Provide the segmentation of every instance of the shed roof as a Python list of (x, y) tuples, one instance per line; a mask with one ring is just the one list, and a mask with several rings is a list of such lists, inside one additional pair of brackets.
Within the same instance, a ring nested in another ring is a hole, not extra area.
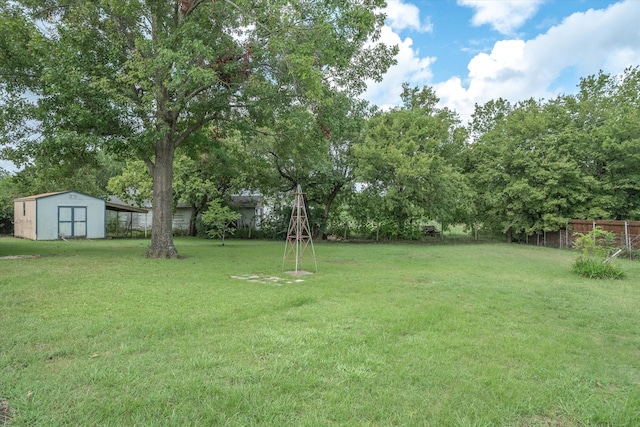
[(66, 190), (68, 191), (53, 192), (43, 193), (35, 195), (32, 195), (14, 199), (14, 202), (19, 202), (30, 201), (42, 198), (49, 197), (62, 194), (71, 193), (76, 193), (81, 194), (85, 196), (101, 200), (105, 200), (98, 197), (86, 194), (78, 191), (72, 190)]
[(50, 193), (45, 193), (34, 195), (27, 196), (19, 198), (14, 199), (14, 201), (18, 202), (25, 201), (29, 201), (44, 197), (46, 197), (58, 194), (62, 194), (64, 192), (48, 192)]

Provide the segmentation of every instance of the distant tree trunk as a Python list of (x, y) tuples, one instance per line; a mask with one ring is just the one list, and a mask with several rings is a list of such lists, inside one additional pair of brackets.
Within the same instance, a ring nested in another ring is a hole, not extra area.
[(192, 214), (190, 218), (189, 225), (189, 236), (196, 236), (196, 223), (197, 215), (199, 214), (199, 210), (197, 209), (195, 205), (192, 205)]
[[(336, 197), (340, 191), (344, 184), (343, 183), (335, 184), (325, 203), (325, 208), (322, 215), (321, 222), (321, 226), (322, 236), (322, 240), (326, 240), (327, 236), (326, 231), (326, 227), (331, 208), (332, 205)], [(314, 236), (315, 239), (319, 236)]]
[(509, 227), (506, 233), (506, 239), (507, 243), (512, 243), (513, 239), (512, 232), (512, 227)]
[(153, 180), (153, 205), (152, 230), (151, 243), (147, 252), (147, 256), (153, 258), (177, 258), (178, 254), (173, 241), (172, 216), (172, 203), (173, 195), (172, 186), (173, 164), (175, 149), (173, 142), (166, 137), (155, 144), (155, 162), (149, 163)]

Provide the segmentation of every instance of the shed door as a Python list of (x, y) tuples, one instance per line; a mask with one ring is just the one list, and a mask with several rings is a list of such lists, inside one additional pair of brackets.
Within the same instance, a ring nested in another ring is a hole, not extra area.
[(87, 231), (87, 207), (64, 207), (62, 206), (58, 208), (58, 235), (62, 237), (86, 237)]

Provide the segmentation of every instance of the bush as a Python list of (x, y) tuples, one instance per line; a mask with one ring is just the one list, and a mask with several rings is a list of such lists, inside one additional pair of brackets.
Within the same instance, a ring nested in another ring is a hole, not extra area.
[(616, 235), (599, 227), (595, 227), (588, 234), (578, 233), (573, 234), (578, 237), (574, 243), (574, 248), (578, 249), (584, 257), (607, 259), (605, 258), (615, 250)]
[(18, 190), (14, 180), (7, 172), (0, 168), (0, 235), (12, 235), (14, 231), (13, 219), (14, 221), (14, 204), (13, 200), (19, 196)]
[(234, 223), (242, 216), (227, 206), (223, 206), (220, 200), (214, 199), (207, 206), (207, 210), (202, 214), (201, 219), (202, 224), (205, 228), (207, 237), (214, 239), (217, 238), (222, 238), (222, 245), (224, 246), (225, 237), (234, 233), (236, 230)]
[(573, 264), (573, 271), (584, 277), (600, 279), (620, 279), (624, 278), (624, 272), (613, 262), (607, 259), (610, 254), (615, 250), (615, 234), (596, 227), (587, 234), (576, 233), (577, 238), (574, 244), (574, 248), (578, 249), (581, 253), (579, 257)]
[(585, 257), (580, 256), (573, 264), (573, 271), (581, 276), (594, 279), (621, 279), (625, 277), (624, 272), (615, 264), (608, 262), (603, 262), (603, 260)]

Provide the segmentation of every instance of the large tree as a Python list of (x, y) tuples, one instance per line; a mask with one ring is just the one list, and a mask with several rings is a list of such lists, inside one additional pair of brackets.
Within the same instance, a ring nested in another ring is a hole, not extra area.
[[(325, 85), (356, 95), (364, 89), (364, 78), (379, 78), (393, 60), (394, 49), (375, 43), (385, 17), (380, 13), (384, 0), (276, 0), (272, 1), (252, 0), (97, 0), (89, 2), (62, 0), (0, 0), (0, 39), (19, 31), (23, 38), (0, 44), (0, 94), (7, 111), (21, 113), (6, 115), (13, 133), (10, 155), (15, 159), (25, 159), (37, 152), (57, 153), (61, 161), (71, 161), (70, 149), (100, 147), (122, 155), (144, 160), (153, 178), (153, 205), (152, 239), (148, 252), (150, 257), (177, 257), (172, 235), (172, 185), (174, 157), (177, 147), (190, 144), (203, 128), (211, 124), (222, 134), (233, 128), (247, 128), (251, 124), (270, 124), (281, 110), (307, 105), (322, 94)], [(17, 132), (14, 117), (22, 116), (21, 127), (38, 126), (37, 136)]]
[(465, 206), (466, 184), (460, 168), (466, 133), (454, 111), (436, 107), (439, 101), (432, 88), (426, 87), (419, 89), (404, 85), (402, 96), (404, 103), (403, 107), (378, 114), (369, 119), (365, 138), (353, 147), (357, 163), (356, 178), (365, 185), (359, 199), (366, 202), (369, 219), (378, 223), (385, 223), (392, 230), (389, 234), (396, 236), (410, 235), (422, 219), (435, 220), (450, 224), (464, 219), (461, 208)]
[(626, 69), (621, 75), (610, 75), (602, 73), (581, 79), (574, 109), (577, 130), (580, 135), (581, 146), (577, 154), (584, 175), (589, 177), (595, 184), (591, 189), (594, 210), (591, 217), (624, 220), (640, 220), (640, 169), (638, 165), (640, 158), (640, 67)]
[(616, 77), (601, 73), (581, 80), (578, 94), (574, 96), (562, 95), (548, 101), (529, 100), (520, 102), (512, 106), (500, 99), (477, 107), (469, 127), (475, 141), (469, 148), (467, 172), (475, 191), (478, 219), (486, 228), (506, 233), (508, 240), (513, 235), (528, 235), (535, 232), (558, 230), (570, 218), (609, 219), (640, 219), (640, 178), (637, 165), (640, 158), (640, 113), (640, 74), (637, 68), (633, 68)]
[(290, 193), (300, 185), (305, 193), (305, 201), (318, 213), (313, 219), (316, 232), (324, 233), (332, 207), (341, 193), (352, 189), (354, 178), (353, 172), (354, 168), (351, 152), (352, 145), (361, 138), (369, 111), (367, 102), (351, 98), (333, 90), (325, 90), (323, 97), (317, 101), (312, 109), (300, 108), (292, 108), (280, 117), (271, 128), (256, 136), (246, 148), (252, 174), (246, 178), (264, 194), (277, 194)]
[(491, 103), (477, 107), (471, 124), (472, 128), (480, 123), (485, 123), (486, 129), (470, 148), (470, 159), (468, 173), (475, 190), (479, 220), (487, 229), (506, 233), (508, 241), (513, 235), (556, 230), (567, 221), (579, 206), (579, 199), (585, 195), (585, 180), (581, 179), (578, 163), (574, 155), (575, 146), (571, 118), (567, 106), (571, 99), (562, 97), (546, 104), (531, 99), (518, 103), (513, 108)]

